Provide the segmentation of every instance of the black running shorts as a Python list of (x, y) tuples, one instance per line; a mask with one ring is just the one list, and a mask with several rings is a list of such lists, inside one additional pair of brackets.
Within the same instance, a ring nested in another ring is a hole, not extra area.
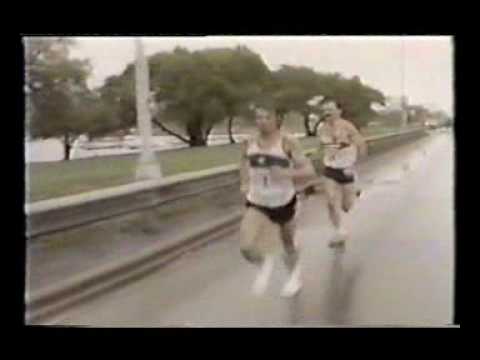
[(290, 202), (284, 206), (272, 208), (266, 207), (252, 203), (247, 200), (245, 205), (248, 207), (253, 207), (259, 210), (265, 214), (271, 221), (280, 225), (283, 225), (290, 221), (295, 215), (296, 205), (297, 201), (297, 197), (295, 195)]
[(338, 183), (343, 184), (353, 183), (354, 181), (354, 176), (352, 175), (345, 175), (343, 169), (337, 169), (326, 166), (323, 173), (325, 177), (332, 179)]

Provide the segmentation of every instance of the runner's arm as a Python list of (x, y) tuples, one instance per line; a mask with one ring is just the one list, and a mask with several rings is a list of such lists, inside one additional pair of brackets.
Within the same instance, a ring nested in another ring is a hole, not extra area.
[(300, 144), (298, 140), (292, 137), (288, 137), (287, 142), (290, 152), (293, 163), (293, 170), (291, 175), (294, 180), (301, 181), (307, 181), (312, 179), (316, 177), (316, 173), (314, 168), (310, 160), (306, 157)]
[(367, 156), (368, 152), (368, 146), (363, 136), (357, 129), (354, 125), (350, 124), (349, 123), (349, 128), (350, 136), (352, 140), (358, 148), (360, 156), (364, 157)]

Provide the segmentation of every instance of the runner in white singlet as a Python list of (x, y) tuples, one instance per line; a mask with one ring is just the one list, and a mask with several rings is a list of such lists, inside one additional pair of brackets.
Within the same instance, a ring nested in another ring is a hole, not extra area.
[(345, 246), (345, 241), (348, 237), (348, 232), (343, 224), (341, 210), (348, 212), (353, 206), (356, 198), (360, 195), (360, 191), (355, 188), (356, 172), (355, 174), (354, 166), (359, 155), (365, 156), (367, 152), (367, 148), (366, 143), (359, 132), (352, 123), (341, 118), (341, 111), (337, 104), (333, 101), (328, 100), (324, 103), (323, 108), (325, 119), (325, 124), (322, 128), (320, 134), (320, 141), (324, 151), (324, 156), (323, 160), (324, 168), (324, 180), (329, 216), (336, 231), (334, 238), (330, 242), (330, 247)]
[(295, 225), (295, 216), (297, 200), (295, 188), (295, 182), (315, 177), (315, 172), (310, 162), (304, 155), (298, 142), (292, 137), (281, 133), (281, 118), (272, 111), (256, 109), (256, 121), (259, 134), (243, 144), (240, 170), (241, 178), (241, 189), (246, 199), (246, 209), (241, 226), (241, 251), (246, 260), (259, 266), (259, 271), (253, 286), (254, 294), (261, 295), (266, 289), (273, 267), (274, 252), (276, 239), (283, 245), (285, 263), (289, 269), (290, 275), (282, 291), (282, 296), (293, 296), (301, 289), (302, 283), (298, 260), (299, 254), (299, 248), (294, 239)]

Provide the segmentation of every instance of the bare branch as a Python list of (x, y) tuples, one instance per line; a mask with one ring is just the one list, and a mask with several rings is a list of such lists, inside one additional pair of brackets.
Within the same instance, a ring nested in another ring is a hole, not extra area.
[(158, 126), (164, 131), (169, 134), (175, 137), (188, 144), (191, 142), (186, 138), (179, 134), (178, 134), (173, 131), (169, 129), (163, 124), (155, 117), (152, 117), (152, 122)]

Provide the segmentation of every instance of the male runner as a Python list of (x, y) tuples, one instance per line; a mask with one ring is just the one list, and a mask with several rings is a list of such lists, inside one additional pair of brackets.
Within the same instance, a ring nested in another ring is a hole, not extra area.
[(295, 187), (295, 181), (305, 181), (315, 177), (315, 172), (309, 160), (305, 157), (297, 140), (291, 136), (281, 133), (282, 118), (273, 110), (257, 108), (255, 112), (258, 134), (243, 143), (240, 168), (241, 180), (241, 189), (246, 198), (246, 208), (241, 227), (241, 251), (246, 260), (258, 266), (259, 270), (258, 275), (253, 285), (253, 292), (257, 295), (264, 293), (273, 269), (273, 251), (275, 240), (280, 238), (283, 245), (284, 255), (284, 261), (291, 274), (282, 291), (282, 296), (293, 296), (301, 289), (302, 285), (299, 263), (299, 248), (294, 238), (295, 228), (295, 219), (297, 199)]
[(324, 179), (328, 210), (330, 219), (336, 231), (335, 236), (330, 240), (329, 247), (345, 247), (345, 241), (348, 237), (348, 232), (343, 223), (341, 211), (349, 212), (353, 205), (355, 200), (360, 194), (360, 191), (355, 188), (356, 173), (353, 169), (358, 157), (358, 153), (362, 156), (367, 156), (367, 145), (361, 134), (351, 122), (346, 120), (341, 117), (342, 112), (337, 103), (332, 100), (326, 100), (322, 107), (324, 114), (325, 123), (320, 132), (320, 141), (324, 150)]

